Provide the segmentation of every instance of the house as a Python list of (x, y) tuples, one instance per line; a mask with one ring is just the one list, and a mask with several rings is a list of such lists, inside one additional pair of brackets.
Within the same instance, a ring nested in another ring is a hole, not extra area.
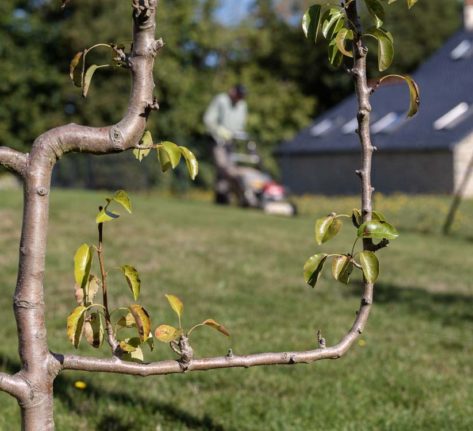
[[(403, 81), (380, 87), (371, 98), (373, 108), (371, 126), (373, 144), (378, 150), (375, 154), (373, 169), (373, 181), (377, 191), (385, 193), (399, 192), (410, 193), (453, 193), (464, 183), (464, 196), (473, 196), (473, 174), (469, 175), (473, 169), (473, 0), (465, 0), (465, 26), (412, 75), (420, 87), (421, 95), (420, 112), (412, 119), (405, 118), (409, 103), (408, 88)], [(359, 183), (354, 178), (354, 171), (360, 167), (360, 146), (356, 132), (356, 99), (352, 96), (316, 119), (314, 123), (302, 131), (291, 141), (281, 144), (276, 153), (281, 170), (283, 183), (294, 193), (345, 194), (359, 193)]]

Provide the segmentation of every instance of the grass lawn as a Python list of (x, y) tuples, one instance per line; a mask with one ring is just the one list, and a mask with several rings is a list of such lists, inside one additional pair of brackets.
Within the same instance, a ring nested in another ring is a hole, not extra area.
[[(294, 366), (224, 370), (143, 379), (135, 377), (66, 372), (55, 381), (57, 430), (141, 430), (145, 431), (212, 430), (299, 430), (361, 430), (473, 430), (473, 209), (473, 202), (466, 202), (450, 239), (437, 234), (448, 205), (448, 198), (378, 197), (377, 205), (400, 229), (402, 236), (381, 254), (381, 281), (376, 287), (374, 308), (362, 341), (341, 360)], [(132, 303), (128, 289), (116, 268), (123, 264), (134, 264), (141, 273), (143, 302), (151, 313), (154, 327), (161, 323), (177, 324), (163, 294), (172, 292), (185, 302), (184, 326), (211, 317), (225, 324), (233, 335), (230, 340), (207, 327), (194, 332), (192, 340), (197, 356), (225, 354), (230, 346), (236, 354), (273, 350), (311, 349), (315, 344), (315, 331), (321, 328), (329, 344), (336, 343), (351, 325), (359, 302), (360, 280), (358, 274), (349, 287), (333, 282), (327, 270), (316, 290), (305, 286), (301, 274), (304, 261), (318, 250), (313, 240), (313, 219), (334, 210), (349, 212), (358, 202), (354, 199), (305, 198), (298, 201), (304, 213), (296, 219), (273, 218), (254, 211), (216, 207), (204, 202), (139, 195), (133, 197), (135, 213), (106, 226), (106, 259), (109, 266), (113, 306)], [(54, 191), (52, 198), (46, 277), (48, 333), (52, 351), (72, 352), (65, 335), (65, 319), (74, 306), (72, 256), (82, 242), (95, 242), (95, 212), (105, 193)], [(15, 285), (22, 198), (18, 192), (0, 192), (0, 258), (1, 282), (0, 369), (12, 372), (18, 368), (15, 328), (11, 299)], [(19, 411), (14, 400), (0, 393), (0, 431), (19, 430)], [(354, 230), (347, 225), (340, 236), (322, 248), (327, 251), (349, 251)], [(145, 359), (156, 360), (175, 357), (167, 346), (162, 344)], [(106, 355), (82, 344), (80, 354)], [(86, 390), (74, 389), (77, 379), (87, 382)]]

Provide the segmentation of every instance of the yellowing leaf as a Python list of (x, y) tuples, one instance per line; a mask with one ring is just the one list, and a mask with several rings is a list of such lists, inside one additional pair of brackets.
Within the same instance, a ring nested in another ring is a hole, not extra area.
[(100, 312), (93, 312), (90, 316), (85, 322), (84, 327), (84, 335), (87, 341), (92, 347), (96, 348), (100, 348), (103, 342), (104, 336), (104, 325), (102, 315)]
[(167, 154), (168, 158), (169, 161), (173, 169), (179, 164), (181, 157), (181, 153), (180, 148), (174, 143), (169, 141), (165, 141), (160, 143), (160, 148), (164, 149)]
[(348, 51), (345, 46), (346, 41), (349, 40), (353, 40), (353, 31), (346, 28), (342, 28), (337, 34), (335, 41), (340, 52), (344, 55), (348, 57), (353, 57), (353, 56), (352, 52)]
[(134, 267), (127, 265), (125, 265), (120, 268), (126, 279), (130, 289), (133, 294), (134, 300), (137, 301), (140, 293), (141, 282), (138, 271)]
[(420, 90), (418, 85), (413, 78), (408, 75), (391, 74), (382, 77), (379, 81), (380, 84), (385, 80), (389, 78), (399, 78), (405, 81), (408, 86), (409, 91), (410, 103), (408, 112), (406, 117), (412, 117), (417, 114), (420, 104)]
[(89, 90), (92, 78), (95, 72), (99, 67), (100, 66), (95, 65), (91, 65), (87, 70), (84, 76), (83, 81), (83, 90), (82, 94), (84, 98), (86, 98)]
[(377, 281), (379, 274), (379, 263), (378, 259), (374, 253), (370, 251), (364, 251), (360, 253), (360, 261), (365, 279), (369, 283), (374, 283)]
[(339, 281), (345, 284), (349, 283), (350, 276), (354, 268), (354, 264), (351, 261), (351, 257), (344, 255), (337, 256), (333, 259), (332, 266), (332, 274), (335, 280)]
[(121, 357), (122, 360), (131, 362), (142, 363), (144, 360), (144, 355), (142, 350), (141, 347), (137, 347), (134, 351), (127, 353), (123, 354)]
[(124, 190), (120, 190), (116, 192), (112, 198), (112, 200), (116, 202), (122, 206), (130, 213), (132, 212), (132, 205), (128, 195)]
[(379, 71), (383, 71), (387, 69), (391, 64), (393, 60), (394, 56), (394, 52), (393, 39), (392, 35), (388, 32), (380, 28), (373, 27), (373, 28), (367, 30), (365, 34), (366, 36), (370, 36), (374, 38), (378, 41), (378, 67)]
[(70, 63), (70, 77), (76, 87), (82, 87), (82, 77), (81, 75), (79, 80), (76, 76), (75, 71), (81, 60), (83, 55), (83, 51), (79, 51), (81, 52), (76, 53)]
[(101, 281), (94, 275), (90, 275), (88, 284), (86, 292), (87, 300), (88, 303), (93, 303), (95, 297), (99, 290), (101, 286)]
[(173, 295), (169, 295), (167, 294), (165, 295), (171, 307), (176, 313), (178, 315), (179, 319), (180, 320), (182, 316), (183, 308), (184, 307), (182, 301), (177, 297)]
[(151, 329), (151, 323), (150, 318), (148, 313), (142, 306), (137, 304), (134, 304), (129, 307), (129, 309), (135, 320), (140, 338), (141, 342), (145, 342), (149, 337)]
[(91, 267), (92, 259), (93, 255), (92, 248), (87, 244), (82, 244), (77, 250), (74, 257), (74, 272), (75, 280), (76, 284), (82, 288), (84, 288), (84, 285), (87, 283)]
[(177, 339), (182, 335), (182, 330), (176, 328), (168, 325), (161, 325), (155, 329), (155, 337), (160, 341), (166, 343), (168, 343)]
[(223, 334), (227, 336), (230, 336), (230, 334), (226, 328), (225, 327), (214, 320), (212, 319), (207, 319), (201, 324), (209, 326), (215, 329)]
[(81, 339), (84, 322), (85, 314), (87, 308), (83, 306), (77, 306), (73, 311), (67, 318), (67, 335), (69, 339), (75, 348), (77, 348)]
[(97, 214), (96, 219), (96, 224), (103, 223), (119, 218), (121, 216), (117, 213), (115, 213), (107, 209), (103, 209)]
[(146, 147), (151, 147), (147, 149), (137, 149), (133, 150), (133, 155), (134, 153), (135, 158), (141, 162), (144, 158), (148, 156), (150, 152), (153, 145), (153, 139), (150, 131), (146, 130), (144, 133), (142, 138), (140, 142), (140, 145)]
[(198, 174), (198, 169), (199, 169), (197, 160), (193, 153), (188, 149), (182, 146), (178, 148), (180, 149), (182, 155), (184, 156), (189, 174), (192, 180), (196, 180), (195, 179)]
[(158, 159), (160, 163), (162, 172), (165, 172), (172, 168), (172, 165), (168, 154), (166, 150), (162, 147), (158, 146), (157, 150), (158, 158)]

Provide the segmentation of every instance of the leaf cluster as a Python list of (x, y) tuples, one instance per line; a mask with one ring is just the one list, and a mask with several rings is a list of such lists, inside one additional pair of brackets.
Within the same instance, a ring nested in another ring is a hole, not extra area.
[(387, 245), (387, 241), (396, 239), (399, 235), (395, 227), (388, 223), (383, 214), (377, 211), (373, 211), (371, 220), (364, 223), (359, 209), (353, 209), (351, 216), (343, 214), (338, 215), (334, 213), (322, 218), (318, 219), (315, 224), (315, 241), (319, 246), (335, 237), (340, 231), (343, 225), (342, 218), (351, 218), (352, 223), (356, 230), (356, 237), (354, 243), (350, 252), (343, 254), (334, 254), (318, 253), (310, 257), (304, 265), (304, 278), (307, 284), (314, 287), (318, 281), (327, 259), (332, 258), (332, 275), (335, 280), (345, 284), (349, 283), (352, 272), (356, 269), (362, 270), (365, 281), (369, 283), (375, 283), (379, 275), (379, 262), (375, 252), (365, 249), (355, 253), (355, 247), (360, 239), (380, 240)]
[[(346, 2), (341, 6), (337, 0), (316, 0), (315, 4), (308, 8), (302, 19), (302, 26), (305, 36), (316, 43), (320, 32), (328, 42), (328, 60), (335, 67), (341, 66), (345, 58), (353, 58), (357, 41), (372, 38), (377, 42), (378, 71), (382, 72), (389, 68), (393, 61), (394, 55), (394, 39), (391, 33), (383, 28), (385, 17), (384, 6), (380, 0), (363, 0), (372, 21), (372, 26), (364, 31), (350, 21), (347, 12), (352, 0)], [(417, 113), (420, 102), (419, 87), (409, 75), (387, 75), (380, 78), (376, 87), (373, 91), (386, 79), (395, 77), (404, 80), (408, 86), (410, 97), (410, 104), (407, 116), (412, 117)], [(418, 0), (407, 0), (407, 4), (410, 9)], [(397, 0), (389, 0), (389, 5)]]
[[(113, 352), (124, 360), (142, 362), (144, 358), (142, 346), (146, 344), (152, 351), (154, 347), (154, 340), (150, 315), (144, 307), (138, 303), (141, 291), (141, 279), (138, 271), (134, 266), (127, 264), (121, 265), (119, 269), (128, 286), (134, 302), (126, 306), (119, 307), (113, 310), (108, 310), (107, 290), (105, 286), (107, 276), (103, 259), (103, 224), (115, 220), (120, 217), (119, 213), (109, 208), (113, 204), (121, 205), (127, 212), (132, 213), (132, 204), (126, 191), (120, 190), (106, 199), (106, 204), (100, 210), (96, 217), (96, 223), (99, 227), (99, 245), (82, 244), (76, 251), (74, 257), (74, 264), (75, 296), (77, 305), (67, 318), (67, 336), (74, 347), (78, 348), (81, 339), (85, 338), (88, 344), (95, 348), (100, 348), (106, 338), (111, 336), (113, 340), (117, 340), (118, 349)], [(182, 301), (175, 295), (166, 295), (169, 304), (178, 316), (179, 323), (177, 328), (169, 325), (159, 325), (154, 332), (156, 339), (162, 342), (170, 343), (174, 351), (180, 352), (179, 342), (185, 338), (186, 343), (191, 333), (200, 326), (209, 326), (227, 336), (231, 335), (225, 327), (212, 319), (207, 319), (201, 323), (195, 325), (187, 331), (183, 329), (181, 320), (184, 308)], [(94, 256), (98, 258), (100, 276), (95, 275), (93, 270)], [(97, 294), (102, 291), (102, 303), (96, 300)]]

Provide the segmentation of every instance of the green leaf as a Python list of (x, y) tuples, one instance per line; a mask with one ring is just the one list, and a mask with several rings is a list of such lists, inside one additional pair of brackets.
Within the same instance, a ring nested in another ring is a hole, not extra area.
[(333, 259), (332, 266), (332, 274), (335, 280), (339, 281), (345, 284), (348, 284), (352, 272), (354, 268), (354, 264), (351, 260), (351, 256), (343, 255), (339, 255), (341, 256), (337, 256)]
[(385, 80), (393, 77), (401, 79), (405, 81), (408, 86), (409, 90), (410, 102), (409, 111), (408, 109), (407, 118), (412, 117), (417, 114), (420, 104), (420, 90), (417, 84), (410, 76), (406, 75), (391, 74), (383, 77), (378, 81), (381, 83)]
[(82, 84), (83, 78), (81, 73), (80, 75), (75, 73), (77, 67), (82, 59), (83, 55), (83, 51), (79, 51), (81, 52), (76, 53), (70, 63), (70, 77), (75, 86), (80, 87), (78, 88), (82, 87)]
[(75, 281), (78, 286), (85, 290), (87, 284), (89, 280), (89, 275), (90, 273), (93, 255), (93, 248), (86, 244), (82, 244), (77, 250), (74, 257), (74, 271)]
[(104, 208), (97, 214), (96, 218), (96, 222), (97, 224), (107, 222), (116, 219), (120, 217), (120, 215), (109, 210)]
[(331, 215), (326, 217), (318, 219), (315, 225), (315, 239), (317, 244), (320, 245), (328, 241), (338, 234), (343, 224), (341, 220), (337, 219), (334, 215)]
[(360, 253), (360, 261), (365, 279), (369, 283), (374, 283), (377, 281), (379, 274), (379, 263), (378, 259), (374, 253), (370, 251), (364, 251)]
[(353, 209), (352, 214), (352, 222), (355, 227), (358, 228), (363, 222), (361, 211), (358, 209)]
[(207, 319), (201, 324), (204, 325), (209, 326), (215, 329), (225, 335), (229, 337), (231, 335), (225, 327), (214, 320), (212, 319)]
[(158, 147), (157, 149), (158, 159), (160, 163), (162, 172), (165, 172), (172, 168), (172, 165), (168, 154), (166, 150), (162, 147)]
[(383, 24), (383, 22), (385, 18), (385, 14), (383, 6), (379, 0), (365, 0), (365, 3), (367, 7), (368, 11), (373, 18), (374, 19), (376, 28), (380, 28)]
[(103, 316), (101, 312), (92, 312), (89, 319), (87, 319), (84, 325), (84, 335), (87, 341), (92, 347), (96, 348), (100, 348), (103, 342), (104, 336), (104, 325)]
[(92, 78), (95, 72), (100, 66), (96, 65), (91, 65), (87, 70), (83, 79), (83, 90), (82, 94), (84, 98), (86, 98), (89, 90)]
[(149, 337), (151, 329), (151, 323), (150, 318), (148, 313), (142, 306), (137, 304), (134, 304), (129, 307), (129, 309), (135, 320), (140, 338), (141, 342), (145, 342)]
[(328, 50), (328, 59), (331, 65), (336, 68), (340, 67), (343, 61), (343, 55), (338, 48), (336, 41), (336, 39), (331, 39), (333, 40), (329, 43)]
[[(150, 131), (146, 130), (144, 133), (142, 139), (141, 137), (140, 145), (146, 147), (152, 147), (153, 145), (153, 139)], [(133, 150), (133, 155), (134, 153), (135, 158), (141, 162), (144, 158), (148, 156), (151, 150), (151, 148), (147, 149), (137, 149)]]
[(181, 319), (183, 310), (184, 307), (182, 302), (177, 296), (171, 295), (166, 294), (165, 296), (167, 299), (171, 307), (175, 312), (178, 316), (179, 320)]
[(83, 306), (77, 306), (73, 311), (67, 318), (67, 335), (69, 339), (76, 349), (79, 345), (82, 334), (84, 323), (84, 319), (87, 308)]
[(124, 190), (118, 190), (111, 199), (116, 202), (122, 206), (130, 213), (132, 212), (132, 205), (128, 195)]
[(181, 158), (181, 154), (180, 147), (175, 144), (174, 143), (169, 141), (165, 141), (160, 144), (160, 148), (164, 150), (167, 154), (167, 159), (171, 165), (173, 169), (177, 167), (179, 163)]
[(134, 300), (137, 301), (140, 294), (140, 290), (141, 282), (138, 271), (133, 267), (128, 265), (124, 265), (120, 268), (123, 273), (126, 279), (130, 289), (133, 294)]
[(318, 32), (319, 32), (321, 13), (322, 7), (319, 5), (313, 5), (309, 7), (303, 16), (302, 21), (302, 28), (304, 33), (307, 38), (315, 42), (317, 41)]
[(390, 240), (396, 239), (399, 235), (397, 231), (393, 226), (386, 222), (375, 220), (373, 220), (362, 224), (358, 229), (357, 235), (360, 238), (385, 239)]
[(386, 218), (385, 217), (381, 212), (373, 210), (372, 213), (372, 220), (375, 220), (383, 222), (387, 222)]
[(393, 60), (394, 55), (394, 51), (393, 40), (392, 35), (388, 32), (380, 28), (373, 27), (366, 32), (365, 35), (375, 38), (378, 42), (378, 69), (382, 71), (386, 70), (391, 64)]
[(346, 41), (349, 40), (353, 40), (353, 31), (346, 28), (342, 28), (337, 34), (335, 40), (338, 50), (344, 55), (348, 57), (353, 57), (353, 53), (347, 50), (345, 46)]
[(341, 9), (336, 8), (332, 8), (327, 11), (324, 15), (322, 19), (322, 33), (325, 38), (331, 41), (333, 38), (344, 25), (345, 21), (345, 16)]
[(327, 254), (316, 254), (307, 260), (304, 266), (304, 278), (307, 284), (313, 287), (315, 287), (327, 258)]
[(157, 327), (154, 334), (157, 340), (161, 342), (168, 343), (177, 339), (182, 335), (182, 330), (176, 328), (168, 325), (159, 325), (161, 326)]
[(199, 169), (197, 160), (195, 156), (190, 150), (185, 147), (179, 147), (181, 153), (185, 159), (188, 171), (190, 176), (192, 180), (196, 180), (195, 179), (198, 174), (198, 169)]

